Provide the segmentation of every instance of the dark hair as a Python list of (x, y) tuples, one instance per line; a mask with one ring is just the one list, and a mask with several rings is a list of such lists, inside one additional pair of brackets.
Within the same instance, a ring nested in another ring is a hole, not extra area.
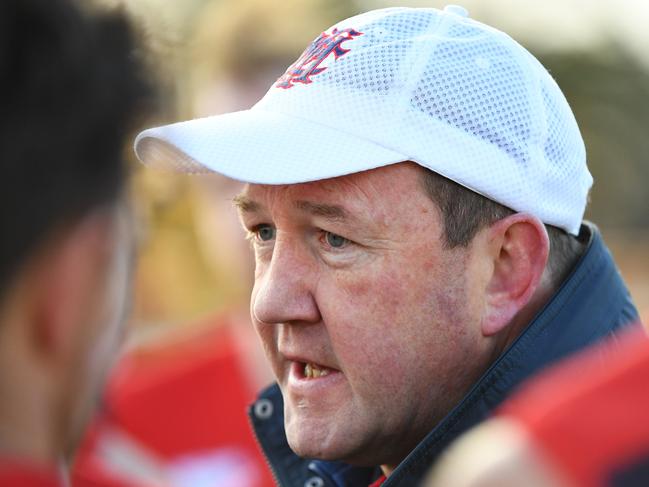
[(37, 246), (62, 224), (74, 221), (93, 209), (115, 201), (123, 189), (128, 172), (122, 158), (123, 142), (141, 109), (151, 101), (149, 88), (139, 63), (133, 53), (133, 35), (127, 20), (119, 13), (84, 13), (66, 0), (3, 0), (0, 4), (0, 168), (0, 294), (20, 266)]
[[(423, 174), (422, 183), (427, 194), (439, 208), (444, 222), (444, 230), (445, 244), (447, 248), (465, 247), (471, 242), (478, 231), (516, 212), (511, 209), (462, 186), (432, 171), (422, 167)], [(565, 278), (583, 251), (583, 247), (578, 238), (557, 227), (546, 224), (550, 245), (547, 269), (554, 285), (558, 286)]]

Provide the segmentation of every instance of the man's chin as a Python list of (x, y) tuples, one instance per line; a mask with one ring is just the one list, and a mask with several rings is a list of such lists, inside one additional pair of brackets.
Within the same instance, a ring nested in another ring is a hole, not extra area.
[(329, 416), (326, 422), (320, 419), (316, 421), (303, 421), (290, 420), (285, 423), (285, 429), (288, 443), (292, 451), (299, 457), (327, 461), (336, 461), (359, 467), (374, 467), (378, 465), (387, 464), (392, 460), (399, 464), (399, 458), (395, 459), (390, 456), (392, 445), (386, 445), (385, 441), (380, 441), (378, 433), (372, 434), (367, 430), (360, 427), (359, 420), (352, 420), (342, 424), (333, 424), (334, 417)]
[(302, 440), (296, 442), (289, 440), (289, 445), (294, 453), (302, 458), (336, 462), (343, 462), (347, 464), (359, 467), (373, 467), (377, 465), (368, 457), (368, 452), (362, 451), (360, 448), (349, 445), (333, 445), (325, 447), (316, 443), (305, 442)]
[(285, 425), (288, 443), (291, 449), (300, 457), (331, 461), (340, 460), (345, 457), (346, 449), (340, 443), (336, 437), (336, 433), (330, 429), (332, 425), (324, 425), (319, 421), (297, 421), (292, 424), (288, 423)]
[(300, 457), (328, 461), (344, 461), (345, 457), (344, 451), (339, 451), (334, 448), (324, 446), (317, 443), (317, 440), (309, 441), (305, 439), (292, 440), (289, 437), (288, 442), (290, 447), (294, 453)]
[(287, 440), (292, 451), (300, 457), (328, 461), (341, 461), (352, 464), (358, 464), (359, 451), (362, 449), (357, 441), (358, 437), (349, 431), (345, 434), (341, 434), (340, 430), (347, 430), (343, 428), (336, 429), (333, 425), (324, 426), (319, 421), (314, 424), (307, 425), (303, 423), (292, 425), (286, 425)]

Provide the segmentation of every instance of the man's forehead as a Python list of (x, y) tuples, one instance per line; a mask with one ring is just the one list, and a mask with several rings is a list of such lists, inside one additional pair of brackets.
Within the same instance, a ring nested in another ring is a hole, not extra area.
[(393, 165), (333, 178), (310, 182), (285, 185), (277, 185), (247, 184), (242, 191), (235, 199), (235, 204), (241, 211), (248, 212), (257, 211), (281, 201), (283, 205), (289, 204), (293, 208), (321, 214), (323, 216), (350, 216), (345, 214), (356, 209), (363, 209), (368, 203), (373, 205), (389, 198), (393, 193), (412, 188), (413, 184), (419, 184), (420, 169), (413, 163), (398, 163)]

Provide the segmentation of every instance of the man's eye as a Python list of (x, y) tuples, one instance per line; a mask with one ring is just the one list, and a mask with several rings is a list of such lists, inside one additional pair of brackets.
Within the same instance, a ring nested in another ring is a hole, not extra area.
[(275, 238), (276, 229), (269, 225), (261, 225), (255, 229), (255, 232), (261, 241), (269, 241)]
[(345, 246), (349, 241), (345, 238), (336, 234), (329, 232), (325, 232), (325, 237), (327, 244), (333, 248), (341, 248)]

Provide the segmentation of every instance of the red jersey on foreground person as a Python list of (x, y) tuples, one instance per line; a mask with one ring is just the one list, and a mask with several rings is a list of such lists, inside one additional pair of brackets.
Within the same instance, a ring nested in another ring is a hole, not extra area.
[(340, 22), (320, 35), (252, 109), (145, 130), (135, 141), (136, 154), (145, 163), (192, 172), (214, 171), (249, 183), (235, 201), (252, 243), (257, 264), (250, 313), (278, 383), (262, 393), (251, 409), (252, 424), (279, 483), (286, 486), (367, 486), (386, 474), (383, 486), (416, 485), (443, 449), (462, 432), (488, 416), (520, 382), (552, 362), (618, 330), (637, 319), (637, 312), (596, 227), (582, 221), (591, 182), (583, 142), (570, 107), (553, 79), (531, 54), (502, 32), (468, 18), (466, 10), (451, 5), (443, 10), (394, 8), (372, 11)]
[(649, 410), (649, 341), (643, 330), (623, 336), (619, 344), (604, 343), (552, 369), (526, 386), (500, 409), (497, 418), (484, 423), (462, 437), (445, 455), (429, 481), (428, 486), (483, 487), (495, 486), (594, 487), (641, 487), (649, 485), (649, 422), (646, 415)]
[(0, 330), (0, 486), (63, 486), (63, 477), (81, 434), (97, 403), (104, 376), (123, 335), (134, 247), (128, 207), (124, 194), (127, 173), (121, 158), (123, 139), (148, 92), (131, 52), (131, 32), (123, 18), (116, 15), (84, 15), (64, 0), (5, 0), (0, 3), (0, 156)]
[(248, 319), (241, 319), (238, 313), (216, 315), (198, 325), (194, 324), (180, 330), (166, 331), (122, 355), (112, 374), (104, 398), (104, 406), (77, 454), (72, 475), (73, 482), (97, 478), (97, 473), (104, 472), (104, 486), (119, 487), (126, 481), (161, 487), (269, 487), (273, 485), (272, 477), (250, 430), (245, 407), (254, 398), (256, 385), (250, 373), (248, 360), (254, 351), (252, 341), (242, 343), (241, 329), (248, 325)]

